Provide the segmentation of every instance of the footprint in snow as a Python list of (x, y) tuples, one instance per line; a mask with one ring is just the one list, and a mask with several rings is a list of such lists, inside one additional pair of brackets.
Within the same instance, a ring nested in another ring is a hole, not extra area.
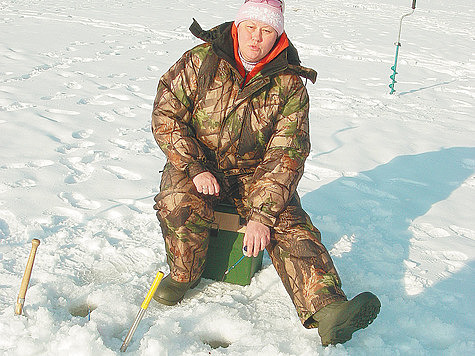
[(91, 129), (88, 129), (84, 130), (80, 130), (72, 133), (72, 137), (78, 139), (85, 139), (90, 137), (93, 132), (93, 130)]
[(409, 228), (413, 233), (415, 239), (421, 240), (425, 240), (429, 239), (449, 237), (451, 234), (446, 230), (442, 228), (436, 227), (429, 223), (419, 223), (414, 225)]
[(82, 87), (82, 85), (76, 82), (70, 82), (64, 85), (69, 89), (81, 89)]
[[(41, 100), (59, 100), (68, 98), (76, 96), (73, 94), (67, 94), (63, 92), (57, 92), (55, 95), (51, 96), (45, 96), (41, 97)], [(48, 111), (47, 109), (46, 111)]]
[(108, 141), (116, 145), (117, 147), (128, 150), (131, 149), (132, 144), (129, 142), (124, 140), (118, 139), (111, 139)]
[(93, 163), (97, 162), (102, 161), (111, 157), (110, 153), (103, 151), (91, 151), (86, 154), (86, 155), (82, 157), (81, 162), (85, 164)]
[(81, 194), (76, 192), (68, 193), (70, 192), (63, 192), (58, 195), (60, 199), (74, 207), (89, 210), (93, 210), (98, 208), (102, 205), (99, 202), (90, 200), (86, 198)]
[(83, 98), (78, 101), (77, 104), (84, 105), (89, 105), (87, 104), (101, 106), (105, 106), (113, 104), (113, 102), (112, 101), (104, 100), (100, 100), (103, 96), (101, 95), (90, 98)]
[(464, 261), (468, 260), (468, 256), (462, 252), (456, 251), (446, 250), (448, 251), (442, 251), (441, 253), (444, 258), (449, 261)]
[(139, 153), (149, 153), (156, 149), (156, 145), (153, 141), (149, 140), (137, 140), (133, 142), (129, 142), (124, 140), (118, 139), (111, 139), (108, 141), (120, 148), (126, 150), (130, 150)]
[(143, 76), (141, 77), (133, 77), (129, 79), (130, 81), (139, 82), (153, 80), (157, 79), (156, 78), (152, 76)]
[(135, 180), (141, 180), (142, 178), (139, 174), (129, 171), (121, 167), (115, 166), (104, 166), (104, 169), (109, 172), (115, 175), (118, 179)]
[(454, 225), (450, 225), (449, 228), (458, 235), (468, 239), (475, 240), (475, 231), (470, 229), (461, 227)]
[(127, 73), (118, 73), (116, 74), (114, 73), (107, 76), (110, 78), (122, 78), (127, 76)]
[(136, 93), (134, 92), (139, 92), (141, 90), (139, 86), (135, 85), (127, 85), (126, 88), (127, 90)]
[(0, 167), (0, 168), (5, 169), (10, 169), (31, 168), (40, 168), (48, 166), (54, 165), (54, 162), (50, 160), (35, 160), (25, 163), (15, 163), (5, 164), (1, 166)]
[(70, 44), (72, 45), (80, 46), (84, 46), (95, 45), (93, 44), (95, 43), (91, 42), (75, 41)]
[(65, 154), (75, 151), (82, 148), (87, 148), (91, 147), (95, 145), (95, 143), (90, 141), (80, 141), (76, 144), (65, 144), (62, 146), (56, 149), (56, 151)]
[(14, 169), (25, 168), (26, 166), (26, 164), (24, 163), (7, 163), (9, 164), (5, 164), (1, 166), (0, 167), (0, 168), (5, 169)]
[(120, 100), (122, 101), (126, 101), (130, 100), (130, 97), (126, 95), (116, 94), (107, 94), (108, 97)]
[(132, 118), (136, 116), (136, 114), (132, 112), (132, 108), (128, 107), (124, 107), (122, 108), (114, 109), (113, 111), (117, 114), (121, 116), (128, 117), (128, 118)]
[(21, 110), (33, 107), (35, 106), (33, 104), (17, 102), (15, 102), (11, 104), (6, 106), (0, 106), (0, 111), (5, 111), (9, 112)]
[(25, 178), (26, 179), (23, 179), (19, 180), (12, 184), (11, 185), (12, 188), (25, 188), (34, 187), (38, 184), (34, 180)]
[(80, 115), (80, 112), (67, 110), (55, 109), (51, 109), (49, 108), (44, 111), (46, 111), (54, 114), (69, 115), (75, 116), (73, 115)]
[(115, 50), (109, 49), (111, 50), (107, 50), (98, 52), (98, 54), (103, 55), (120, 55), (120, 51), (119, 50)]
[(116, 118), (115, 118), (114, 114), (109, 113), (105, 112), (100, 112), (96, 114), (96, 118), (102, 121), (107, 122), (111, 122), (115, 121)]
[(84, 76), (90, 78), (97, 78), (98, 76), (92, 73), (84, 72), (80, 71), (76, 71), (73, 73), (79, 75)]
[(87, 181), (91, 176), (94, 171), (94, 167), (93, 167), (88, 163), (83, 163), (80, 157), (73, 157), (66, 159), (60, 159), (60, 163), (67, 167), (71, 172), (65, 179), (65, 183), (70, 184), (78, 183)]

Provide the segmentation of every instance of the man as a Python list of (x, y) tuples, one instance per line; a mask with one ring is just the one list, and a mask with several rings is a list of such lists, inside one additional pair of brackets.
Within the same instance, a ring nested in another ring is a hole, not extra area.
[(317, 72), (301, 66), (297, 53), (284, 32), (284, 4), (279, 0), (248, 0), (241, 7), (234, 22), (223, 24), (209, 31), (203, 31), (195, 21), (190, 30), (206, 42), (190, 50), (160, 79), (152, 115), (152, 126), (154, 137), (167, 158), (155, 207), (165, 240), (170, 274), (163, 279), (154, 297), (160, 304), (173, 305), (182, 300), (187, 290), (197, 285), (204, 267), (214, 209), (219, 200), (231, 200), (247, 223), (244, 241), (249, 257), (266, 249), (306, 328), (318, 327), (323, 345), (342, 343), (350, 339), (353, 332), (370, 324), (377, 317), (380, 307), (379, 299), (367, 291), (348, 301), (341, 288), (341, 282), (330, 256), (320, 240), (320, 234), (301, 207), (296, 188), (304, 169), (304, 163), (310, 149), (308, 116), (309, 98), (301, 77), (315, 81)]

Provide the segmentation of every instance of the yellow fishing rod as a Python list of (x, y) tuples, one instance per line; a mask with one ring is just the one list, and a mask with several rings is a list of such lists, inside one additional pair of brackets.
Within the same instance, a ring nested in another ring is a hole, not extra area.
[(157, 289), (164, 274), (160, 270), (156, 276), (146, 296), (136, 317), (134, 322), (127, 335), (120, 349), (121, 352), (125, 352), (130, 342), (132, 337), (136, 330), (145, 313), (146, 309), (147, 309), (150, 302)]

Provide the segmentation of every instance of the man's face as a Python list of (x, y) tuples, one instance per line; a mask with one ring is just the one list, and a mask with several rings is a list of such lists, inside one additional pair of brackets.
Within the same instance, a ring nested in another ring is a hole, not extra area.
[(247, 20), (240, 23), (238, 27), (238, 40), (239, 48), (244, 59), (250, 62), (258, 62), (267, 55), (272, 48), (278, 36), (277, 32), (270, 26), (259, 21), (253, 20)]

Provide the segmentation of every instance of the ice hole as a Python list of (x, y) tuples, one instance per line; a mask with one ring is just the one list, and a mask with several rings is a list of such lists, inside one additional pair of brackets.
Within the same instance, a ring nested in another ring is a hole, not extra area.
[(78, 304), (72, 305), (69, 307), (69, 311), (72, 316), (77, 317), (87, 317), (89, 314), (91, 312), (97, 308), (96, 306), (91, 304), (84, 303), (82, 304)]
[(210, 345), (209, 346), (213, 349), (222, 348), (226, 348), (230, 346), (231, 344), (232, 343), (226, 340), (202, 340), (204, 344)]

